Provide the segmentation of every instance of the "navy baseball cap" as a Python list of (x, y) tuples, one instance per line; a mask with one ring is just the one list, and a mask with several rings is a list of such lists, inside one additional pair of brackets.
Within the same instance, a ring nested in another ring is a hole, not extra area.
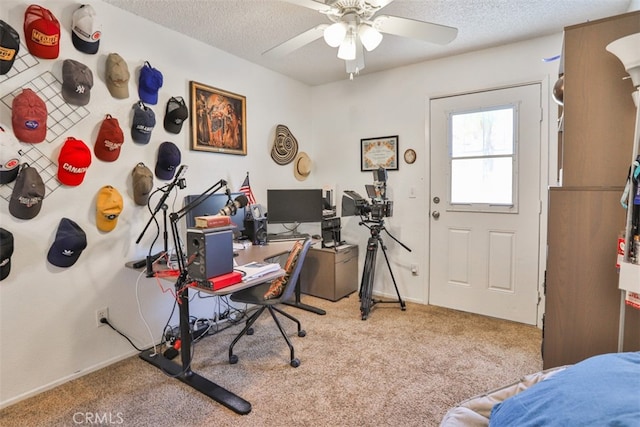
[(158, 103), (158, 92), (163, 84), (163, 76), (160, 71), (152, 67), (148, 61), (146, 61), (141, 69), (139, 79), (139, 86), (138, 90), (140, 99), (146, 103), (154, 105)]
[(155, 168), (155, 173), (158, 178), (164, 180), (169, 180), (173, 178), (177, 167), (180, 165), (181, 159), (181, 154), (179, 149), (173, 142), (166, 141), (159, 145), (157, 161)]
[(14, 238), (12, 233), (4, 228), (0, 228), (0, 280), (4, 279), (10, 274), (11, 264), (11, 257), (14, 251)]
[(133, 141), (137, 143), (147, 144), (150, 141), (151, 133), (156, 124), (155, 114), (152, 109), (148, 107), (143, 103), (139, 101), (134, 106), (134, 114), (132, 123), (131, 134)]
[(86, 234), (78, 224), (67, 218), (62, 218), (59, 224), (54, 241), (48, 252), (47, 258), (50, 263), (59, 267), (70, 267), (77, 261), (83, 251), (87, 246)]

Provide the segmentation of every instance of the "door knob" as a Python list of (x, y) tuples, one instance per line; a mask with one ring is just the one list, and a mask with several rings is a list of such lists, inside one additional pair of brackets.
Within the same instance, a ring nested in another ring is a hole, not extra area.
[(432, 212), (432, 216), (434, 219), (438, 219), (440, 215), (440, 212), (438, 211), (434, 211)]

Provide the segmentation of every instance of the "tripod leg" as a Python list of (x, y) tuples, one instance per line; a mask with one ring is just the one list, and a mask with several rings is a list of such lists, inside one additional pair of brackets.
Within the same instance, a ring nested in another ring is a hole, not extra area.
[(382, 251), (388, 268), (395, 288), (396, 293), (398, 297), (398, 302), (399, 302), (401, 306), (401, 310), (406, 310), (406, 306), (400, 295), (396, 282), (386, 251), (384, 244), (381, 243)]
[(375, 237), (371, 237), (368, 241), (367, 250), (360, 291), (361, 313), (362, 320), (366, 320), (370, 311), (372, 303), (372, 292), (375, 270), (376, 253), (378, 245), (378, 241)]

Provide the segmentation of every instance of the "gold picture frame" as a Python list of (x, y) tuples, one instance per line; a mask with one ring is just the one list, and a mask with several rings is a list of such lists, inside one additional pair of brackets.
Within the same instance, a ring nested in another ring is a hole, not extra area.
[(396, 134), (395, 136), (391, 136), (372, 138), (361, 139), (361, 171), (371, 171), (382, 167), (388, 170), (398, 170), (399, 166), (398, 155), (399, 139)]
[(190, 96), (191, 150), (241, 155), (247, 155), (246, 126), (246, 97), (227, 91), (199, 83), (194, 81), (190, 81)]

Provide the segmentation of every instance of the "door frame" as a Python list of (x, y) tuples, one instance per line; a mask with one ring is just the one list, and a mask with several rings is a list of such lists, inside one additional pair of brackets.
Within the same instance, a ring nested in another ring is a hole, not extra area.
[[(540, 188), (541, 202), (539, 220), (539, 238), (538, 293), (539, 299), (536, 326), (542, 329), (542, 321), (545, 310), (545, 297), (544, 293), (547, 250), (548, 206), (548, 187), (558, 185), (556, 174), (558, 166), (558, 130), (556, 126), (551, 124), (551, 117), (555, 117), (558, 110), (550, 95), (550, 75), (544, 75), (516, 82), (492, 85), (455, 92), (437, 93), (429, 94), (425, 101), (425, 139), (424, 180), (426, 199), (427, 203), (432, 198), (430, 176), (431, 154), (431, 128), (430, 124), (431, 108), (431, 101), (441, 98), (478, 93), (532, 84), (540, 84), (541, 90), (541, 103), (542, 107), (540, 127)], [(424, 250), (427, 257), (425, 261), (426, 273), (426, 296), (425, 301), (430, 305), (430, 261), (431, 222), (427, 221), (426, 237)]]

